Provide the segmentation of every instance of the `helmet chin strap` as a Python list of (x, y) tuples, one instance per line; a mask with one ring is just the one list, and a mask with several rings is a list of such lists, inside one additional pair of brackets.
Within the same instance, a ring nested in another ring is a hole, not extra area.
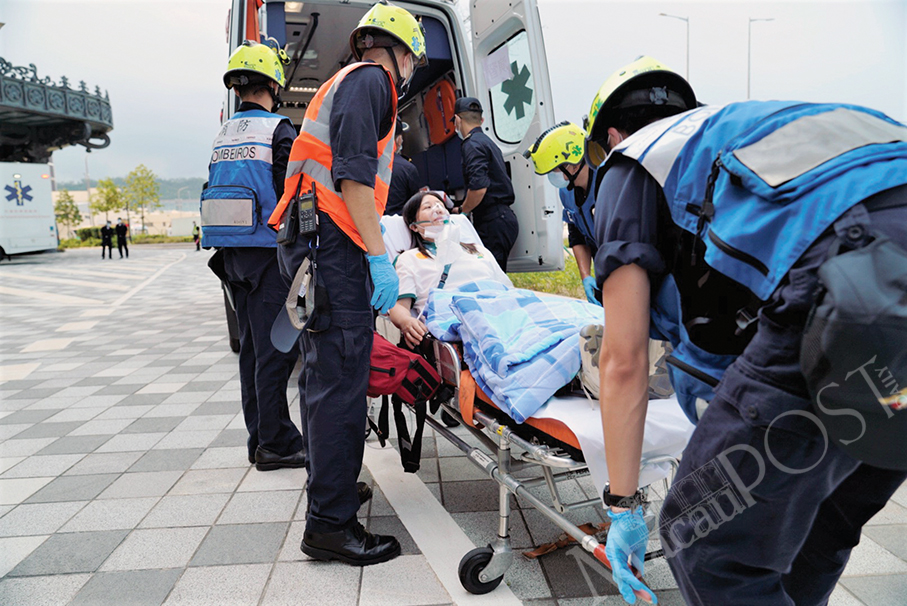
[(566, 186), (567, 191), (571, 191), (574, 189), (576, 180), (580, 171), (579, 170), (572, 174), (562, 164), (558, 168), (564, 175), (568, 183), (567, 188)]
[(396, 78), (395, 82), (397, 91), (398, 100), (405, 96), (409, 87), (410, 81), (402, 77), (393, 47), (384, 47), (389, 55), (394, 67), (396, 74)]
[(271, 113), (275, 113), (282, 105), (282, 100), (280, 96), (279, 89), (276, 91), (272, 87), (268, 86), (268, 90), (271, 96), (273, 103), (271, 110), (270, 109)]

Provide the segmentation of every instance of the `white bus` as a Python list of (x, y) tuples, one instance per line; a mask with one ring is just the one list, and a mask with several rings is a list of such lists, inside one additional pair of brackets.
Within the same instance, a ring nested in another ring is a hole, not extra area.
[(12, 163), (0, 162), (0, 245), (0, 259), (17, 254), (55, 250), (58, 244), (58, 233), (55, 221), (54, 206), (52, 198), (51, 171), (48, 164), (36, 163)]

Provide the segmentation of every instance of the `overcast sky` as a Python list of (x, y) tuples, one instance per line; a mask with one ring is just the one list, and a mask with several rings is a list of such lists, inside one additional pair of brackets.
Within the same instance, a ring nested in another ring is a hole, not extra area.
[[(874, 0), (777, 2), (730, 0), (690, 2), (677, 1), (539, 0), (557, 118), (580, 121), (600, 85), (611, 72), (642, 54), (652, 55), (683, 74), (686, 62), (686, 23), (657, 15), (661, 12), (690, 18), (690, 80), (702, 102), (723, 103), (745, 99), (747, 80), (748, 18), (774, 18), (774, 22), (752, 23), (751, 89), (753, 98), (851, 102), (874, 107), (901, 121), (907, 120), (907, 3), (903, 0)], [(136, 0), (0, 0), (0, 56), (16, 65), (36, 64), (40, 76), (63, 77), (109, 91), (114, 120), (110, 147), (87, 155), (92, 178), (124, 176), (141, 162), (162, 177), (204, 177), (212, 139), (217, 131), (224, 91), (221, 79), (227, 59), (225, 28), (229, 0), (183, 0), (179, 2)], [(58, 181), (84, 179), (86, 153), (80, 146), (54, 153)]]

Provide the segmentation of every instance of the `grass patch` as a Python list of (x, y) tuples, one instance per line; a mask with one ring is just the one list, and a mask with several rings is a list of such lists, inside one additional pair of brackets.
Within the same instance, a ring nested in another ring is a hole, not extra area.
[(572, 255), (568, 254), (565, 263), (565, 269), (561, 271), (546, 272), (512, 273), (507, 273), (515, 287), (570, 297), (585, 300), (585, 295), (577, 265)]

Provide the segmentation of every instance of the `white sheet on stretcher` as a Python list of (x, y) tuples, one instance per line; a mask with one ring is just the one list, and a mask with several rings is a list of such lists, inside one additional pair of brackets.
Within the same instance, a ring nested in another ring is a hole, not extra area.
[[(608, 471), (605, 456), (602, 424), (598, 405), (592, 406), (586, 397), (580, 395), (552, 398), (531, 417), (540, 419), (547, 418), (561, 421), (575, 434), (580, 444), (594, 483), (600, 497), (608, 480)], [(665, 455), (679, 457), (686, 445), (695, 427), (687, 420), (675, 397), (667, 399), (649, 401), (646, 419), (642, 453), (643, 459)], [(671, 467), (667, 464), (645, 466), (640, 473), (640, 486), (646, 486), (669, 476)]]

